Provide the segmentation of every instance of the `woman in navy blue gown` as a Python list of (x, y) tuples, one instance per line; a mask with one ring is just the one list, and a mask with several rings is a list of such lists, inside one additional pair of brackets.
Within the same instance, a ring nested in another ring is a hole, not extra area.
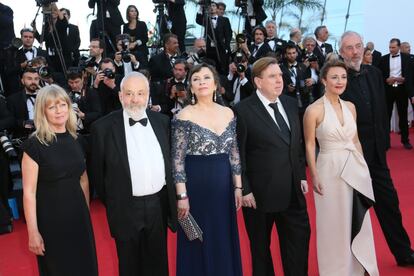
[(191, 276), (196, 275), (205, 276), (212, 275), (241, 276), (242, 272), (236, 213), (241, 205), (241, 169), (236, 136), (236, 120), (232, 111), (228, 108), (215, 103), (215, 94), (219, 83), (218, 76), (214, 68), (204, 63), (193, 68), (189, 76), (189, 85), (192, 97), (192, 104), (183, 109), (173, 121), (173, 140), (172, 144), (173, 164), (173, 172), (177, 190), (178, 208), (178, 218), (184, 218), (190, 212), (203, 232), (203, 241), (197, 240), (189, 241), (180, 227), (178, 231), (177, 260), (177, 276)]

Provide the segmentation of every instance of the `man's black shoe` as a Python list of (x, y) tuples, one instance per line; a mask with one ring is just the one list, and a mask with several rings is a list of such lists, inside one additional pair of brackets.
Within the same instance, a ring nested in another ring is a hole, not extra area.
[(398, 266), (414, 266), (414, 251), (413, 253), (404, 259), (402, 260), (397, 261)]
[(404, 148), (410, 150), (414, 147), (408, 142), (405, 143), (403, 143)]

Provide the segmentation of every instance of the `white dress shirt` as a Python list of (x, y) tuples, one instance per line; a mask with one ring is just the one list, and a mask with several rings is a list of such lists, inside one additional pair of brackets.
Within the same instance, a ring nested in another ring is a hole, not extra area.
[[(164, 158), (157, 138), (149, 120), (146, 126), (138, 123), (132, 126), (129, 125), (129, 120), (130, 116), (124, 111), (123, 112), (124, 123), (128, 160), (130, 170), (133, 196), (142, 196), (154, 194), (160, 191), (166, 183), (165, 180), (165, 173)], [(147, 118), (147, 114), (144, 112), (142, 118)]]
[(399, 51), (397, 54), (399, 56), (393, 58), (391, 53), (389, 59), (390, 69), (390, 77), (400, 77), (402, 76), (401, 61), (401, 55)]
[(279, 111), (286, 123), (290, 130), (290, 126), (288, 118), (284, 108), (279, 98), (277, 98), (275, 102), (273, 102), (269, 101), (264, 95), (263, 97), (262, 93), (258, 90), (256, 91), (257, 95), (264, 106), (273, 120), (279, 128), (274, 114), (275, 110), (268, 105), (272, 103), (277, 103), (277, 104)]

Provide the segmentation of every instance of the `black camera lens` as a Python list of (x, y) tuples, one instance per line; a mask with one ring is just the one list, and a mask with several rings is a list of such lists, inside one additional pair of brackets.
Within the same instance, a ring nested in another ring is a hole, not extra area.
[(38, 73), (41, 78), (46, 78), (50, 76), (51, 74), (51, 73), (48, 67), (46, 66), (40, 66), (42, 67), (38, 68)]
[(131, 62), (130, 52), (128, 51), (121, 51), (121, 54), (123, 62), (125, 62), (126, 63)]
[(178, 83), (175, 85), (177, 93), (179, 91), (185, 91), (185, 87), (183, 83)]
[(110, 79), (114, 79), (115, 78), (115, 74), (111, 69), (107, 68), (103, 70), (103, 72), (104, 76)]
[(239, 63), (236, 65), (236, 69), (238, 73), (242, 73), (246, 71), (247, 68), (245, 68), (247, 67), (243, 65), (245, 64)]

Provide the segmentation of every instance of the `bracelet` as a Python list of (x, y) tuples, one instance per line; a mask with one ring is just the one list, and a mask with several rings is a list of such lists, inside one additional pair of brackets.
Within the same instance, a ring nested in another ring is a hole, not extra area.
[(185, 191), (184, 193), (178, 194), (176, 195), (176, 199), (179, 200), (183, 200), (188, 199), (187, 193)]
[(241, 187), (235, 186), (234, 189), (236, 190), (237, 189), (241, 189), (239, 190), (243, 191), (243, 188)]

